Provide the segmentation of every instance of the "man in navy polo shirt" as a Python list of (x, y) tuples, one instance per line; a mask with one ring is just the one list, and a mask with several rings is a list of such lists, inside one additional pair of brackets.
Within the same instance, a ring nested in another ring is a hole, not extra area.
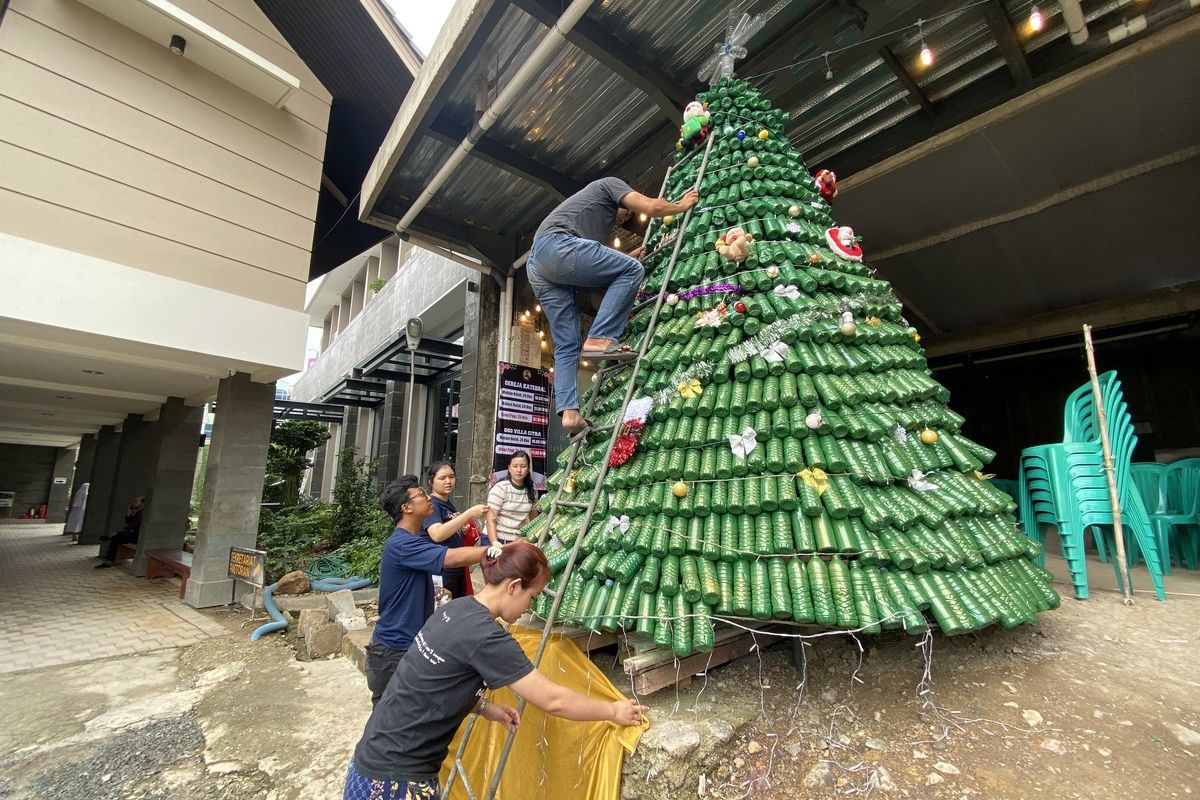
[(380, 497), (380, 505), (395, 523), (395, 529), (383, 548), (380, 571), (379, 616), (371, 641), (366, 650), (366, 673), (373, 704), (378, 701), (413, 639), (434, 611), (434, 591), (432, 576), (440, 574), (447, 568), (467, 566), (479, 563), (487, 547), (465, 547), (449, 548), (419, 536), (422, 521), (433, 512), (432, 502), (415, 475), (404, 475), (385, 488)]

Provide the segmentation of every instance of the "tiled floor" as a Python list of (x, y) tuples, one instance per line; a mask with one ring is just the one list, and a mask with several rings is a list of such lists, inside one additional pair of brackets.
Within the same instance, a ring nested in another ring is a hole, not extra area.
[(74, 545), (61, 534), (62, 525), (21, 525), (0, 523), (0, 674), (185, 645), (227, 632), (223, 627), (178, 600), (178, 580), (133, 578), (127, 562), (107, 570), (95, 570), (97, 545)]

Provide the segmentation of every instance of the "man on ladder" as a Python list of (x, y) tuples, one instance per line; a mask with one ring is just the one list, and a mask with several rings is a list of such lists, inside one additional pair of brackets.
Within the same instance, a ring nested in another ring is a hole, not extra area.
[[(578, 360), (633, 359), (637, 354), (618, 340), (624, 331), (639, 286), (646, 273), (637, 258), (604, 245), (615, 226), (620, 227), (633, 213), (659, 217), (685, 212), (698, 202), (698, 193), (691, 189), (676, 203), (638, 193), (620, 178), (607, 177), (592, 182), (557, 206), (538, 228), (527, 264), (530, 284), (546, 313), (555, 345), (555, 403), (565, 428), (575, 435), (587, 429), (591, 423), (580, 414), (577, 381)], [(577, 288), (605, 288), (605, 294), (586, 340), (582, 341), (575, 293)]]

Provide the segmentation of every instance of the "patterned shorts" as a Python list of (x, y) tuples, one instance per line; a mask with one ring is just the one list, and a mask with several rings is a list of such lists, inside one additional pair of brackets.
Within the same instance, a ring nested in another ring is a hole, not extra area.
[(439, 796), (439, 786), (436, 780), (413, 782), (385, 781), (368, 778), (360, 774), (352, 761), (349, 767), (342, 800), (436, 800)]

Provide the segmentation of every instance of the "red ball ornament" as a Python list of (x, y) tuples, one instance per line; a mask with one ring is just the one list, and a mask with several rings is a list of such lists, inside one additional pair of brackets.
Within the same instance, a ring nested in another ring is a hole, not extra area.
[(734, 310), (738, 313), (746, 314), (747, 308), (745, 303), (741, 301), (734, 302)]

